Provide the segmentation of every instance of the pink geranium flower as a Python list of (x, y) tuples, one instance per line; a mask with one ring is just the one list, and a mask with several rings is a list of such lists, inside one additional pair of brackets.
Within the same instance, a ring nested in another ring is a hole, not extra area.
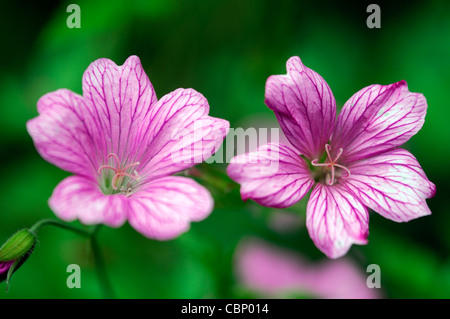
[(336, 103), (330, 88), (320, 75), (303, 65), (299, 57), (291, 57), (287, 63), (287, 74), (269, 77), (266, 84), (265, 103), (273, 110), (284, 133), (293, 147), (272, 143), (259, 147), (256, 151), (233, 158), (228, 168), (229, 177), (241, 184), (241, 195), (244, 200), (249, 198), (265, 206), (281, 208), (290, 206), (299, 201), (314, 186), (307, 206), (306, 223), (310, 235), (316, 246), (330, 258), (337, 258), (345, 254), (353, 244), (366, 244), (368, 235), (368, 207), (387, 218), (397, 222), (405, 222), (431, 213), (425, 200), (435, 195), (435, 185), (429, 181), (415, 157), (409, 152), (398, 147), (419, 131), (424, 122), (427, 106), (424, 95), (409, 92), (405, 81), (387, 85), (371, 85), (359, 91), (345, 103), (336, 121)]
[(208, 116), (209, 108), (207, 100), (199, 93), (192, 89), (178, 89), (157, 100), (153, 87), (143, 69), (138, 57), (132, 56), (120, 67), (110, 60), (101, 58), (92, 63), (84, 73), (82, 82), (83, 96), (64, 89), (49, 93), (40, 98), (37, 105), (39, 116), (29, 121), (27, 127), (41, 156), (51, 163), (76, 175), (64, 179), (55, 189), (48, 203), (58, 217), (67, 221), (78, 219), (85, 224), (105, 224), (112, 227), (119, 227), (127, 220), (138, 231), (148, 237), (162, 240), (174, 238), (188, 229), (191, 221), (203, 220), (212, 211), (213, 201), (210, 194), (205, 188), (189, 178), (171, 175), (194, 165), (206, 159), (219, 147), (228, 131), (229, 125), (227, 121)]

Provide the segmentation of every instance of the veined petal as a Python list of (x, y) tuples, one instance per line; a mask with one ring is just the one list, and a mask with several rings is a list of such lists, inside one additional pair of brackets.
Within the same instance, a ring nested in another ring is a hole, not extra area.
[(150, 238), (161, 240), (166, 240), (174, 238), (185, 232), (189, 229), (191, 221), (200, 221), (207, 217), (211, 212), (213, 208), (213, 200), (209, 192), (202, 186), (193, 180), (189, 178), (177, 176), (170, 176), (156, 179), (147, 183), (134, 194), (129, 197), (130, 203), (130, 210), (128, 218), (129, 222), (137, 231)]
[(336, 105), (334, 97), (330, 88), (323, 78), (317, 73), (303, 65), (299, 57), (291, 57), (287, 63), (287, 75), (280, 75), (270, 76), (266, 83), (265, 102), (268, 107), (273, 110), (284, 133), (292, 145), (308, 158), (311, 159), (317, 158), (324, 150), (324, 146), (328, 141), (335, 125), (336, 109)]
[(146, 129), (141, 131), (144, 140), (140, 153), (137, 157), (141, 163), (142, 167), (141, 175), (153, 178), (160, 176), (166, 176), (201, 163), (218, 150), (229, 130), (229, 122), (225, 120), (208, 116), (209, 106), (205, 96), (192, 89), (178, 89), (160, 99), (152, 109), (149, 115), (149, 125)]
[(122, 66), (117, 66), (113, 61), (104, 58), (96, 60), (88, 67), (83, 76), (83, 93), (86, 103), (96, 119), (95, 134), (101, 136), (96, 146), (101, 152), (101, 163), (106, 163), (107, 154), (114, 153), (125, 162), (130, 162), (128, 156), (137, 153), (140, 147), (141, 130), (148, 126), (149, 114), (151, 107), (157, 100), (152, 84), (143, 69), (138, 56), (130, 56)]
[(79, 219), (81, 223), (89, 225), (94, 224), (105, 224), (111, 227), (119, 227), (125, 222), (128, 209), (128, 198), (123, 195), (104, 195), (95, 182), (79, 176), (70, 176), (58, 184), (49, 200), (49, 206), (58, 217), (66, 221), (71, 221)]
[(346, 254), (352, 244), (366, 244), (368, 235), (368, 214), (367, 210), (355, 196), (346, 190), (345, 186), (338, 184), (331, 186), (321, 184), (317, 184), (312, 193), (307, 206), (306, 226), (312, 239), (317, 247), (331, 259), (338, 258)]
[(66, 89), (61, 89), (42, 96), (37, 103), (38, 110), (41, 115), (27, 122), (27, 129), (33, 140), (37, 150), (44, 159), (66, 171), (76, 174), (92, 178), (95, 174), (97, 160), (95, 143), (96, 137), (92, 135), (92, 129), (95, 124), (82, 97)]
[(415, 157), (409, 152), (403, 149), (396, 149), (383, 154), (352, 163), (349, 168), (352, 174), (347, 178), (345, 183), (360, 200), (363, 204), (377, 212), (384, 217), (397, 222), (405, 222), (431, 213), (425, 200), (434, 196), (436, 191), (435, 185), (429, 181)]
[(312, 186), (314, 182), (309, 171), (306, 162), (293, 150), (286, 146), (281, 144), (269, 143), (258, 148), (256, 151), (239, 155), (233, 158), (228, 166), (227, 171), (228, 175), (235, 181), (241, 185), (241, 195), (244, 200), (249, 198), (264, 206), (281, 208), (290, 206), (302, 199)]
[(335, 149), (343, 148), (344, 152), (341, 158), (344, 162), (354, 161), (376, 155), (401, 145), (420, 130), (424, 122), (427, 106), (426, 99), (422, 94), (409, 92), (406, 81), (401, 81), (390, 85), (371, 85), (359, 91), (346, 102), (339, 115), (337, 125), (332, 137), (333, 144)]

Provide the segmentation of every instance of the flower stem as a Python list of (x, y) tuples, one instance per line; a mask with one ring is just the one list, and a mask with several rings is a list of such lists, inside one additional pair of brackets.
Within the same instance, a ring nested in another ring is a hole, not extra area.
[(85, 237), (89, 238), (96, 268), (97, 274), (102, 291), (104, 297), (110, 299), (114, 298), (114, 293), (106, 272), (106, 269), (103, 257), (96, 237), (101, 225), (96, 225), (89, 230), (81, 229), (57, 220), (49, 219), (45, 219), (40, 221), (35, 224), (29, 229), (33, 234), (37, 234), (41, 227), (49, 225), (55, 226), (64, 229), (69, 230)]
[(35, 224), (29, 229), (32, 233), (36, 234), (42, 226), (51, 225), (65, 229), (72, 231), (86, 237), (90, 237), (91, 236), (91, 232), (87, 231), (88, 230), (81, 229), (65, 223), (61, 222), (57, 220), (47, 219), (45, 219), (40, 221)]
[(107, 275), (104, 261), (96, 236), (99, 230), (101, 225), (97, 225), (92, 229), (90, 239), (92, 251), (94, 257), (96, 268), (97, 275), (101, 286), (104, 297), (108, 299), (114, 299), (115, 295), (111, 284)]

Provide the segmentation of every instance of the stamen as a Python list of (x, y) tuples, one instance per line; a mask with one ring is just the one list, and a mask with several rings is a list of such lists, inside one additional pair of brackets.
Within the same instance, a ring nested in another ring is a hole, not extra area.
[(112, 181), (112, 188), (115, 190), (117, 190), (117, 188), (116, 184), (117, 180), (120, 176), (119, 174), (115, 174)]
[(328, 157), (330, 160), (331, 162), (331, 153), (330, 155), (331, 150), (331, 146), (328, 144), (326, 144), (325, 147), (325, 149), (327, 153)]
[(336, 157), (334, 161), (335, 162), (337, 162), (341, 155), (342, 155), (343, 151), (343, 150), (344, 149), (340, 148)]
[(338, 167), (346, 171), (347, 175), (341, 177), (349, 177), (350, 175), (350, 170), (346, 167), (336, 163), (339, 159), (343, 152), (342, 148), (339, 149), (335, 159), (333, 161), (331, 154), (331, 147), (328, 143), (324, 146), (328, 157), (328, 161), (324, 163), (318, 163), (318, 159), (311, 160), (311, 164), (314, 166), (318, 166), (329, 167), (331, 170), (331, 177), (327, 173), (326, 183), (330, 186), (334, 184), (335, 180), (335, 167)]
[[(101, 165), (98, 170), (99, 175), (103, 169), (110, 169), (114, 171), (114, 175), (111, 184), (113, 190), (118, 190), (118, 185), (116, 184), (121, 184), (123, 180), (123, 177), (127, 177), (134, 180), (138, 180), (140, 177), (136, 169), (133, 170), (133, 174), (126, 172), (131, 168), (140, 164), (140, 162), (135, 162), (127, 165), (121, 168), (121, 163), (118, 157), (115, 153), (109, 153), (107, 157), (108, 161), (112, 158), (116, 160), (117, 167), (110, 165)], [(131, 189), (129, 182), (128, 189)], [(121, 185), (119, 189), (123, 189)]]
[(108, 161), (111, 157), (114, 157), (116, 161), (118, 166), (120, 167), (120, 161), (118, 157), (115, 153), (109, 153), (107, 157)]
[(137, 178), (136, 175), (132, 175), (127, 173), (122, 173), (119, 175), (124, 176), (126, 176), (130, 178), (136, 179)]
[(333, 164), (331, 167), (331, 181), (330, 179), (329, 184), (330, 186), (333, 185), (335, 177), (335, 169)]
[(120, 190), (124, 195), (129, 196), (132, 194), (132, 188), (129, 186), (126, 187), (122, 186), (121, 185)]
[(318, 159), (313, 159), (315, 160), (311, 161), (311, 164), (314, 166), (328, 166), (331, 164), (329, 163), (317, 163)]
[(103, 169), (111, 169), (117, 173), (117, 172), (116, 168), (113, 167), (109, 165), (103, 165), (99, 167), (98, 171), (99, 175)]
[(346, 167), (342, 165), (336, 164), (333, 165), (341, 168), (345, 170), (347, 174), (345, 177), (349, 177), (351, 175), (350, 170)]
[(134, 163), (128, 164), (125, 168), (124, 166), (124, 170), (125, 170), (131, 167), (140, 165), (140, 162), (136, 162)]

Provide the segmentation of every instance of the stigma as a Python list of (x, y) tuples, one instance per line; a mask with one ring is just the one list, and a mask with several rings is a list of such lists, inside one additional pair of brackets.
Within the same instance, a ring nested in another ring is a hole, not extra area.
[[(137, 181), (140, 177), (137, 171), (132, 168), (138, 166), (141, 162), (136, 162), (122, 166), (122, 165), (118, 157), (115, 153), (109, 153), (107, 157), (108, 163), (112, 157), (115, 161), (117, 166), (109, 165), (101, 165), (98, 170), (98, 174), (101, 174), (102, 170), (107, 169), (112, 170), (114, 173), (111, 184), (114, 191), (118, 190), (123, 191), (124, 187), (119, 185), (123, 183), (125, 176), (134, 181)], [(131, 189), (130, 185), (127, 185), (126, 189), (129, 190)]]
[(349, 177), (350, 175), (350, 170), (346, 167), (340, 164), (337, 164), (338, 161), (343, 152), (342, 148), (339, 149), (337, 154), (335, 158), (333, 159), (331, 155), (331, 147), (328, 143), (325, 146), (326, 154), (327, 152), (328, 161), (324, 163), (317, 163), (319, 159), (315, 159), (310, 163), (314, 166), (323, 166), (330, 169), (331, 173), (326, 175), (326, 183), (331, 186), (332, 185), (336, 182), (336, 172), (335, 174), (336, 167), (340, 168), (346, 171), (347, 175), (341, 177)]

